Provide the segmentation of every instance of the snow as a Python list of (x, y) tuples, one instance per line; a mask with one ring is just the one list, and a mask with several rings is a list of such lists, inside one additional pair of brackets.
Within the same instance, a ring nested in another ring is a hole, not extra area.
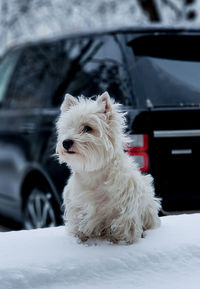
[(63, 226), (54, 228), (41, 229), (26, 231), (0, 233), (0, 289), (46, 288), (50, 289), (79, 288), (87, 289), (91, 288), (95, 289), (120, 288), (126, 289), (133, 288), (163, 289), (172, 288), (180, 289), (189, 288), (199, 288), (200, 280), (200, 233), (199, 229), (200, 218), (200, 214), (192, 214), (190, 215), (169, 216), (161, 218), (162, 224), (160, 228), (147, 232), (145, 238), (132, 245), (114, 245), (104, 241), (94, 240), (84, 244), (78, 242), (75, 238), (68, 236)]
[[(85, 1), (77, 0), (35, 0), (31, 1), (23, 0), (19, 1), (15, 0), (0, 0), (0, 37), (1, 41), (0, 48), (0, 57), (8, 49), (13, 46), (36, 41), (43, 39), (47, 39), (80, 31), (111, 28), (137, 26), (149, 26), (151, 22), (148, 16), (139, 4), (146, 1), (126, 0), (122, 1), (114, 0), (89, 0)], [(195, 27), (199, 28), (200, 18), (199, 7), (200, 9), (200, 1), (198, 0), (186, 5), (184, 0), (172, 0), (168, 1), (160, 0), (155, 0), (154, 3), (158, 10), (158, 13), (161, 20), (160, 24), (172, 27), (179, 25), (182, 27)], [(196, 16), (193, 21), (187, 19), (186, 14), (190, 11), (194, 11)]]
[(68, 1), (62, 0), (37, 0), (31, 1), (23, 0), (19, 1), (13, 0), (3, 0), (1, 9), (0, 10), (0, 34), (1, 38), (0, 53), (1, 55), (7, 48), (24, 43), (36, 41), (42, 39), (47, 39), (61, 35), (79, 31), (91, 30), (112, 27), (127, 26), (131, 26), (137, 23), (138, 24), (148, 23), (147, 15), (146, 17), (137, 2), (131, 0), (121, 1), (105, 0), (101, 1), (97, 0), (89, 0), (85, 1), (73, 0)]

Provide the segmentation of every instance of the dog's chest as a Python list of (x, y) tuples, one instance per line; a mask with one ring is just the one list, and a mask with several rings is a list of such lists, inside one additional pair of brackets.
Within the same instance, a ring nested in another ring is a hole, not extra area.
[(90, 174), (88, 175), (76, 175), (75, 174), (73, 183), (74, 191), (75, 194), (79, 195), (80, 199), (83, 199), (90, 203), (90, 202), (94, 204), (96, 203), (99, 205), (100, 203), (104, 204), (109, 201), (109, 192), (106, 183), (107, 178), (105, 174)]

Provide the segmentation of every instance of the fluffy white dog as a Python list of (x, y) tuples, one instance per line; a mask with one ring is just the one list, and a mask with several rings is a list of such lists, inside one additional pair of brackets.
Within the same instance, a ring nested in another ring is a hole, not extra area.
[(144, 230), (151, 229), (159, 226), (160, 222), (158, 215), (158, 211), (160, 207), (159, 199), (154, 197), (154, 190), (152, 184), (152, 177), (149, 175), (142, 175), (133, 159), (124, 152), (124, 146), (128, 139), (124, 136), (125, 122), (125, 116), (119, 109), (119, 104), (114, 103), (107, 92), (105, 92), (95, 100), (88, 99), (81, 97), (77, 99), (67, 93), (64, 101), (61, 106), (61, 113), (57, 123), (58, 140), (57, 145), (57, 152), (61, 163), (65, 162), (72, 168), (72, 174), (64, 190), (65, 220), (66, 226), (70, 233), (85, 241), (89, 238), (99, 238), (108, 240), (114, 243), (121, 241), (131, 244), (139, 239), (142, 235)]

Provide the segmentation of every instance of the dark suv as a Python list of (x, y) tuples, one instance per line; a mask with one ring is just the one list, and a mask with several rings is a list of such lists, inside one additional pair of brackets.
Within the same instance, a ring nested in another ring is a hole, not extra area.
[(152, 29), (119, 29), (114, 31), (83, 33), (52, 40), (22, 46), (11, 49), (1, 58), (0, 66), (0, 213), (22, 223), (25, 228), (53, 226), (62, 222), (61, 214), (62, 191), (70, 172), (65, 165), (59, 165), (54, 155), (56, 142), (55, 123), (63, 97), (66, 92), (76, 96), (82, 94), (87, 97), (100, 94), (106, 90), (119, 102), (123, 104), (123, 109), (127, 112), (128, 130), (133, 142), (127, 149), (127, 153), (133, 156), (139, 164), (141, 170), (152, 174), (155, 181), (156, 194), (162, 198), (162, 213), (167, 213), (196, 210), (200, 210), (199, 171), (200, 154), (199, 150), (200, 140), (200, 31)]

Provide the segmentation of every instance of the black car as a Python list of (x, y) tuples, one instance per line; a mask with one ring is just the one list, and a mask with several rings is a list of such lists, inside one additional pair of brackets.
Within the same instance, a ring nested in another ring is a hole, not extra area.
[(70, 174), (69, 169), (64, 165), (59, 165), (55, 155), (56, 136), (55, 123), (64, 94), (67, 92), (75, 96), (82, 95), (88, 97), (100, 94), (106, 90), (118, 102), (122, 103), (122, 108), (127, 112), (128, 130), (133, 142), (127, 148), (127, 152), (134, 157), (139, 164), (141, 171), (151, 173), (154, 178), (156, 192), (162, 199), (162, 213), (167, 214), (175, 212), (200, 210), (199, 170), (200, 152), (200, 31), (191, 30), (150, 28), (142, 29), (130, 28), (109, 31), (84, 33), (76, 34), (47, 41), (24, 45), (11, 49), (1, 58), (0, 69), (0, 214), (18, 221), (26, 228), (53, 226), (62, 223), (62, 190)]

